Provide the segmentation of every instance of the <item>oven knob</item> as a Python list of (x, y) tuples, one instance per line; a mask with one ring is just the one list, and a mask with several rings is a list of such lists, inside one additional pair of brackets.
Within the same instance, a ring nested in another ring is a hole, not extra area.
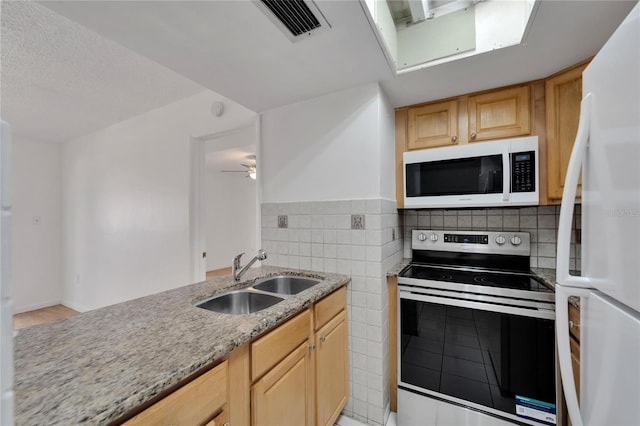
[(419, 241), (425, 241), (427, 237), (426, 236), (424, 233), (419, 233), (417, 237)]
[(515, 246), (519, 246), (522, 242), (522, 240), (521, 238), (517, 236), (513, 236), (510, 240), (511, 244)]
[(500, 246), (506, 243), (506, 239), (503, 235), (499, 235), (495, 238), (495, 242)]
[(433, 232), (430, 236), (430, 240), (433, 242), (436, 242), (438, 239), (438, 235), (434, 233)]

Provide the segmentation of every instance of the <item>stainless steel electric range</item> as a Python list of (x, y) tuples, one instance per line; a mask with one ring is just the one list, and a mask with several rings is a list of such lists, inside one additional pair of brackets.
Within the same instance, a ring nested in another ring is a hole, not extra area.
[(475, 424), (556, 424), (556, 382), (554, 321), (555, 317), (554, 292), (530, 271), (530, 234), (523, 232), (498, 232), (414, 230), (412, 236), (412, 262), (398, 276), (399, 311), (399, 348), (398, 425)]

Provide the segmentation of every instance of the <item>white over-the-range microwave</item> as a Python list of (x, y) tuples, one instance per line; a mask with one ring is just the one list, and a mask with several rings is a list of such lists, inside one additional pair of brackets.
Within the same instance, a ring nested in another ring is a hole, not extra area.
[(404, 208), (458, 208), (539, 205), (539, 170), (538, 137), (533, 136), (486, 142), (478, 142), (461, 145), (405, 152), (403, 156), (404, 194)]

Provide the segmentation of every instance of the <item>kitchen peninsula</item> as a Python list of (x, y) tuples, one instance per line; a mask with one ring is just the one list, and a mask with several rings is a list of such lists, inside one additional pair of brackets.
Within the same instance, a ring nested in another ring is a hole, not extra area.
[[(286, 321), (347, 284), (351, 278), (342, 275), (309, 273), (265, 266), (248, 271), (243, 282), (235, 283), (230, 275), (91, 311), (54, 323), (21, 330), (15, 338), (15, 375), (16, 425), (55, 424), (113, 424), (125, 420), (218, 363), (233, 351)], [(323, 280), (315, 286), (261, 311), (247, 315), (220, 314), (196, 307), (195, 303), (226, 291), (249, 286), (258, 279), (279, 274), (311, 276)]]

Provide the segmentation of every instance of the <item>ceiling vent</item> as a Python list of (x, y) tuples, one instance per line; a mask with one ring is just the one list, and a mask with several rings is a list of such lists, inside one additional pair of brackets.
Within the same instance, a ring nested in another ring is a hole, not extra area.
[(260, 0), (255, 3), (263, 12), (284, 34), (290, 41), (295, 42), (317, 34), (330, 28), (329, 24), (317, 6), (313, 1), (295, 0)]

